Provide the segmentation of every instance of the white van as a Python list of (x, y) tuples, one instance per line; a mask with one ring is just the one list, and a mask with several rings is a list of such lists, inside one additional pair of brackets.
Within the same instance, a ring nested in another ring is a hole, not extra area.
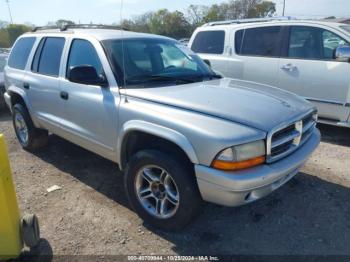
[(196, 29), (189, 42), (189, 47), (204, 59), (209, 60), (213, 69), (224, 76), (267, 84), (295, 93), (314, 103), (318, 107), (319, 115), (319, 122), (346, 127), (350, 127), (350, 40), (350, 25), (318, 21), (283, 19), (247, 19), (209, 23)]

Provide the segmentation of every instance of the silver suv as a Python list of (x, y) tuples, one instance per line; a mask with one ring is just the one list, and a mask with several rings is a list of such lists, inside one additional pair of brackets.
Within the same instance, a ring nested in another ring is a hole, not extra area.
[(318, 121), (322, 123), (350, 128), (350, 64), (350, 25), (320, 21), (299, 20), (284, 18), (267, 18), (265, 19), (249, 19), (213, 22), (197, 28), (189, 43), (190, 48), (202, 58), (211, 62), (212, 69), (227, 77), (262, 83), (275, 86), (303, 97), (313, 103), (318, 109)]
[(284, 184), (294, 176), (319, 144), (320, 134), (315, 126), (317, 117), (316, 110), (310, 103), (292, 94), (272, 87), (255, 83), (219, 77), (196, 55), (177, 41), (165, 37), (101, 28), (64, 28), (60, 30), (38, 30), (21, 36), (14, 45), (5, 69), (6, 101), (12, 112), (15, 131), (22, 147), (27, 150), (34, 150), (47, 144), (49, 131), (117, 163), (125, 175), (125, 187), (132, 207), (147, 223), (166, 230), (176, 230), (188, 224), (200, 211), (203, 200), (227, 206), (238, 206), (260, 199)]

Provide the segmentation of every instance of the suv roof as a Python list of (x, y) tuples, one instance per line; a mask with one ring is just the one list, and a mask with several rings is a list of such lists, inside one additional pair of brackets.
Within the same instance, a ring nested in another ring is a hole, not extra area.
[(278, 17), (274, 18), (246, 19), (236, 20), (220, 21), (208, 23), (201, 26), (202, 29), (206, 28), (215, 27), (215, 28), (220, 27), (240, 27), (251, 26), (262, 25), (289, 24), (299, 24), (303, 23), (308, 24), (321, 25), (335, 27), (347, 25), (349, 24), (347, 24), (332, 22), (317, 20), (300, 20), (290, 17)]
[(56, 27), (38, 27), (33, 29), (33, 31), (27, 33), (24, 35), (37, 36), (42, 36), (43, 34), (48, 35), (73, 35), (71, 34), (82, 36), (90, 36), (95, 38), (100, 41), (109, 39), (128, 38), (159, 38), (170, 39), (170, 38), (163, 36), (156, 35), (144, 33), (140, 33), (128, 31), (125, 29), (119, 27), (99, 25), (70, 25), (72, 26)]

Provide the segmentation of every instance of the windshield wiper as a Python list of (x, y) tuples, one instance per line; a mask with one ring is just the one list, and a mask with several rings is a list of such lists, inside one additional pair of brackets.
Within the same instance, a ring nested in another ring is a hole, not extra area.
[(139, 76), (135, 76), (127, 78), (127, 82), (142, 82), (142, 83), (146, 81), (173, 81), (185, 83), (191, 83), (195, 82), (194, 80), (187, 78), (173, 76), (161, 75), (137, 75)]
[(204, 78), (209, 78), (210, 80), (215, 79), (220, 79), (223, 77), (221, 75), (217, 74), (213, 73), (215, 74), (206, 74), (201, 76)]

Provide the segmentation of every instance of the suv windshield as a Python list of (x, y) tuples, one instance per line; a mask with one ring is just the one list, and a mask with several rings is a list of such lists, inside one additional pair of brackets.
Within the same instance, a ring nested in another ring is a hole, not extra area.
[(166, 84), (183, 84), (209, 80), (220, 77), (213, 72), (199, 57), (186, 47), (175, 41), (164, 39), (156, 39), (134, 38), (136, 39), (116, 40), (108, 40), (102, 41), (119, 84), (130, 88), (135, 87), (149, 87), (160, 86)]

